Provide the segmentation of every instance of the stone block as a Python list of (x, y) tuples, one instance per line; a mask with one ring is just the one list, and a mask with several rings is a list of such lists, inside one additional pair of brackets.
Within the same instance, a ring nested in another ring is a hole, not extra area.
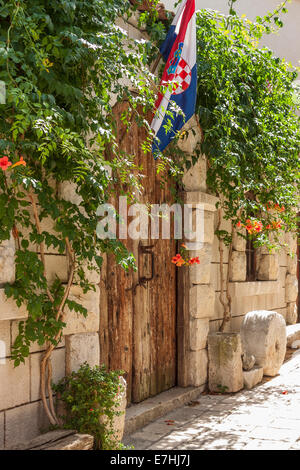
[(17, 406), (30, 401), (30, 383), (29, 358), (25, 359), (25, 364), (22, 364), (15, 368), (13, 362), (9, 360), (0, 366), (0, 410), (3, 410)]
[(6, 412), (6, 426), (5, 447), (8, 448), (17, 444), (28, 441), (38, 436), (43, 431), (49, 428), (49, 422), (45, 413), (41, 402), (30, 403), (7, 411)]
[[(11, 324), (11, 337), (12, 345), (13, 345), (19, 333), (19, 325), (20, 321), (12, 321)], [(35, 342), (31, 344), (30, 349), (30, 353), (40, 352), (45, 350), (46, 348), (46, 343), (43, 345), (39, 345), (38, 342)], [(65, 343), (65, 342), (64, 338), (62, 338), (58, 346), (59, 348), (64, 347)]]
[[(53, 235), (61, 239), (61, 234), (60, 234), (54, 230), (54, 227), (55, 223), (52, 219), (51, 217), (45, 217), (47, 218), (43, 218), (40, 222), (42, 232), (47, 232), (51, 235)], [(22, 227), (22, 233), (24, 237), (25, 238), (29, 241), (29, 245), (28, 249), (35, 252), (39, 253), (40, 251), (40, 246), (36, 244), (31, 242), (29, 238), (31, 231), (31, 227), (27, 228), (26, 227)], [(53, 246), (47, 247), (45, 244), (45, 253), (48, 254), (60, 254), (58, 248), (54, 248)], [(31, 214), (31, 218), (32, 222), (34, 222), (33, 211), (29, 209), (28, 209)]]
[(9, 356), (10, 356), (11, 347), (10, 340), (10, 322), (8, 321), (0, 321), (0, 365), (6, 363), (5, 358)]
[(292, 302), (287, 305), (286, 321), (287, 325), (294, 325), (296, 322), (297, 324), (298, 315), (298, 311), (296, 302)]
[(286, 286), (285, 299), (287, 303), (294, 302), (296, 301), (298, 293), (298, 280), (296, 275), (288, 274), (286, 278)]
[(10, 240), (6, 240), (0, 243), (0, 284), (11, 283), (15, 282), (15, 242), (13, 237), (11, 237)]
[(75, 191), (77, 187), (75, 183), (67, 181), (58, 184), (58, 194), (60, 198), (79, 206), (82, 201), (82, 199), (80, 195)]
[(66, 283), (68, 280), (68, 267), (69, 269), (67, 257), (64, 255), (45, 255), (45, 259), (47, 278), (48, 282), (53, 283), (58, 276), (62, 283)]
[(288, 232), (284, 234), (286, 235), (285, 236), (286, 242), (288, 246), (288, 251), (292, 253), (296, 253), (297, 251), (298, 244), (297, 235), (296, 233)]
[(206, 348), (207, 344), (207, 338), (209, 331), (209, 319), (207, 318), (203, 319), (199, 319), (191, 318), (189, 327), (190, 335), (190, 349), (193, 351), (197, 351)]
[(237, 251), (233, 251), (232, 254), (232, 259), (230, 265), (230, 272), (229, 274), (231, 283), (232, 282), (241, 282), (246, 281), (246, 254), (242, 252)]
[[(212, 286), (216, 292), (220, 292), (221, 290), (221, 281), (220, 264), (213, 263), (212, 265), (211, 263), (211, 282)], [(228, 264), (223, 263), (223, 273), (224, 283), (226, 283), (228, 268)]]
[(96, 287), (96, 291), (89, 291), (88, 293), (84, 294), (82, 290), (79, 286), (72, 286), (69, 299), (77, 302), (82, 305), (87, 309), (88, 313), (86, 318), (82, 315), (73, 311), (70, 311), (68, 307), (66, 307), (64, 316), (63, 321), (67, 324), (63, 331), (64, 336), (73, 334), (93, 332), (99, 331), (99, 324), (100, 310), (99, 306), (100, 302), (100, 294), (99, 287)]
[(257, 256), (257, 280), (262, 281), (268, 281), (277, 280), (279, 275), (279, 264), (278, 255), (272, 254), (263, 254)]
[(97, 333), (85, 333), (79, 334), (66, 336), (66, 374), (69, 375), (73, 371), (77, 371), (80, 367), (80, 365), (86, 362), (92, 367), (100, 364), (100, 357), (99, 334)]
[(296, 275), (297, 271), (297, 265), (298, 261), (297, 256), (295, 253), (294, 256), (288, 255), (287, 258), (287, 273), (292, 275)]
[[(214, 236), (213, 249), (212, 262), (215, 263), (220, 263), (220, 262), (219, 241), (217, 236)], [(229, 250), (227, 246), (224, 246), (223, 257), (223, 259), (224, 263), (228, 263), (228, 260)]]
[(214, 313), (215, 293), (211, 286), (207, 285), (194, 285), (189, 292), (189, 302), (190, 316), (194, 318), (206, 318), (211, 317)]
[(194, 244), (198, 244), (200, 249), (202, 249), (203, 244), (212, 244), (214, 237), (214, 216), (213, 212), (205, 210), (201, 205), (198, 207), (194, 207), (191, 205), (185, 218), (185, 226), (184, 231), (185, 239), (185, 243)]
[(207, 243), (206, 242), (200, 250), (188, 252), (190, 257), (199, 257), (200, 263), (199, 265), (194, 265), (189, 268), (189, 272), (190, 280), (191, 284), (209, 284), (211, 277), (211, 269), (212, 249), (212, 245)]
[[(31, 354), (30, 358), (31, 390), (31, 401), (36, 401), (41, 398), (40, 391), (40, 366), (42, 355), (42, 353), (34, 353), (36, 354)], [(59, 380), (65, 376), (65, 349), (63, 348), (61, 349), (57, 349), (53, 351), (51, 358), (52, 367), (53, 371), (53, 375), (52, 379), (53, 383), (57, 383)]]
[(4, 448), (4, 439), (5, 435), (4, 428), (4, 412), (1, 412), (0, 415), (0, 450)]
[(244, 353), (242, 357), (243, 369), (245, 371), (250, 371), (254, 367), (256, 359), (255, 360), (255, 356), (251, 355), (249, 355), (246, 353)]
[(205, 349), (198, 351), (188, 351), (188, 365), (189, 363), (188, 372), (188, 379), (187, 377), (188, 382), (187, 386), (199, 386), (204, 384), (207, 382), (208, 360), (207, 350)]
[(256, 385), (262, 381), (263, 377), (263, 367), (256, 367), (251, 370), (245, 371), (243, 371), (244, 383), (245, 388), (247, 389), (251, 389)]
[(236, 229), (233, 231), (233, 241), (232, 239), (233, 250), (243, 252), (245, 252), (246, 248), (246, 239), (241, 235), (246, 235), (246, 230)]
[(227, 393), (236, 392), (242, 389), (244, 383), (243, 379), (241, 338), (239, 334), (235, 333), (210, 333), (208, 337), (209, 378), (209, 390), (215, 392), (220, 391), (220, 387), (223, 387)]
[(26, 318), (28, 316), (27, 313), (26, 307), (23, 305), (19, 308), (16, 304), (14, 300), (11, 298), (8, 299), (5, 294), (4, 289), (0, 289), (0, 321), (5, 320), (10, 320)]
[(184, 131), (185, 133), (181, 139), (179, 139), (178, 144), (179, 148), (184, 152), (190, 155), (193, 155), (196, 149), (197, 145), (201, 142), (202, 138), (202, 131), (199, 125), (195, 116), (195, 115), (187, 121), (182, 130), (182, 134)]
[(203, 154), (202, 157), (201, 155), (195, 164), (196, 165), (192, 165), (190, 169), (186, 171), (183, 177), (183, 183), (185, 191), (201, 191), (206, 192), (206, 187), (207, 165), (206, 158)]
[(291, 347), (294, 342), (300, 340), (300, 325), (298, 322), (297, 324), (291, 325), (286, 327), (287, 333), (287, 347)]
[(286, 351), (286, 326), (284, 318), (276, 312), (260, 310), (247, 313), (242, 324), (241, 331), (241, 335), (244, 352), (250, 355), (254, 355), (256, 359), (256, 365), (264, 368), (264, 375), (276, 376), (284, 360)]

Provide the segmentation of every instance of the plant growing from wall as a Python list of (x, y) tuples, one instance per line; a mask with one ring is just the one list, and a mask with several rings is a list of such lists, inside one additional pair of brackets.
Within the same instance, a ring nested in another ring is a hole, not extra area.
[[(149, 72), (145, 70), (145, 51), (143, 42), (128, 40), (125, 31), (115, 25), (117, 18), (128, 13), (130, 2), (122, 0), (7, 0), (0, 0), (0, 80), (6, 86), (6, 101), (1, 105), (0, 134), (0, 242), (14, 236), (16, 243), (16, 282), (5, 289), (6, 295), (14, 299), (19, 307), (26, 306), (28, 318), (20, 323), (19, 332), (11, 354), (16, 367), (29, 355), (30, 345), (36, 341), (47, 348), (41, 362), (41, 396), (50, 423), (54, 425), (58, 423), (54, 407), (51, 386), (51, 353), (61, 339), (66, 308), (86, 316), (87, 311), (81, 304), (69, 299), (72, 283), (79, 285), (84, 293), (96, 287), (88, 280), (91, 269), (100, 272), (102, 253), (114, 253), (119, 264), (126, 270), (135, 266), (134, 258), (117, 239), (98, 240), (96, 236), (98, 206), (108, 200), (110, 193), (126, 184), (129, 195), (139, 189), (138, 169), (134, 165), (133, 156), (126, 154), (118, 147), (110, 97), (128, 100), (129, 110), (139, 121), (140, 125), (148, 125), (136, 109), (145, 110), (146, 106), (152, 107), (153, 100), (149, 79)], [(47, 250), (59, 254), (67, 254), (69, 267), (67, 280), (49, 279), (46, 257)], [(72, 202), (57, 189), (67, 182), (73, 184), (79, 203)], [(136, 89), (134, 94), (129, 91), (132, 86)], [(49, 395), (49, 405), (46, 399), (46, 390)]]
[[(190, 163), (183, 158), (175, 158), (174, 164), (168, 160), (173, 174), (182, 175), (184, 167), (188, 168), (195, 163), (201, 154), (206, 154), (208, 163), (207, 183), (210, 191), (220, 197), (217, 233), (220, 241), (220, 262), (222, 288), (221, 301), (224, 307), (224, 319), (221, 329), (223, 330), (230, 319), (231, 300), (228, 288), (229, 276), (225, 281), (223, 273), (223, 261), (224, 243), (232, 250), (232, 233), (235, 228), (246, 228), (247, 236), (253, 239), (256, 246), (267, 245), (270, 249), (281, 245), (283, 231), (297, 231), (297, 221), (295, 209), (298, 205), (300, 136), (299, 119), (296, 113), (297, 89), (295, 82), (298, 71), (285, 61), (274, 56), (271, 50), (258, 46), (263, 35), (275, 32), (284, 25), (279, 14), (287, 12), (287, 0), (278, 6), (275, 10), (252, 22), (243, 15), (239, 17), (235, 10), (236, 0), (228, 0), (229, 16), (206, 8), (197, 12), (197, 55), (198, 81), (196, 114), (203, 132), (203, 139)], [(231, 221), (230, 232), (221, 229), (221, 217)], [(149, 32), (153, 31), (153, 38), (159, 39), (158, 28), (150, 25)], [(239, 236), (246, 236), (241, 232)]]
[(121, 371), (114, 371), (108, 372), (104, 366), (91, 368), (87, 363), (83, 363), (77, 372), (72, 372), (70, 376), (65, 377), (59, 381), (59, 383), (53, 386), (54, 391), (58, 394), (60, 401), (65, 405), (65, 413), (61, 418), (66, 429), (74, 429), (81, 433), (89, 434), (94, 437), (94, 445), (96, 449), (109, 450), (120, 448), (121, 444), (116, 441), (114, 434), (113, 422), (115, 417), (120, 415), (121, 411), (118, 411), (118, 404), (124, 391), (120, 383)]
[[(296, 231), (296, 219), (295, 208), (298, 198), (300, 136), (299, 123), (293, 98), (294, 88), (293, 83), (297, 76), (297, 71), (284, 61), (278, 58), (267, 48), (259, 49), (258, 44), (263, 34), (272, 32), (272, 20), (278, 28), (283, 25), (278, 16), (279, 11), (286, 11), (284, 2), (275, 12), (267, 15), (263, 18), (257, 17), (255, 24), (246, 19), (244, 14), (240, 19), (233, 10), (228, 17), (209, 10), (200, 11), (197, 18), (197, 36), (198, 92), (197, 113), (204, 132), (204, 138), (199, 150), (208, 156), (208, 187), (215, 193), (221, 196), (219, 206), (223, 211), (225, 219), (231, 220), (232, 228), (244, 226), (246, 230), (257, 246), (264, 244), (271, 246), (279, 245), (282, 231)], [(232, 234), (218, 229), (221, 246), (224, 241), (231, 251)], [(225, 311), (225, 320), (221, 328), (230, 320), (230, 296), (228, 290), (229, 278), (227, 278), (227, 299)]]

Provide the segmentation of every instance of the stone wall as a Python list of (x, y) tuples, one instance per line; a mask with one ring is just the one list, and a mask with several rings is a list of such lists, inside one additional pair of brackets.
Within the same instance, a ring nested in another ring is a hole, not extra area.
[[(18, 325), (20, 321), (26, 319), (26, 309), (17, 307), (14, 301), (6, 299), (4, 292), (4, 283), (13, 282), (15, 275), (15, 243), (14, 238), (0, 245), (0, 345), (3, 345), (0, 349), (0, 447), (9, 447), (17, 443), (29, 440), (34, 438), (49, 427), (49, 423), (45, 415), (40, 398), (40, 361), (45, 348), (34, 343), (30, 349), (30, 356), (25, 360), (25, 364), (15, 368), (10, 358), (11, 354), (11, 348), (18, 333)], [(99, 289), (96, 285), (96, 291), (85, 294), (75, 284), (71, 289), (71, 299), (79, 301), (88, 309), (87, 319), (66, 309), (64, 320), (67, 324), (62, 341), (52, 355), (53, 382), (56, 382), (72, 370), (76, 370), (83, 361), (87, 360), (91, 365), (100, 364), (99, 343)], [(48, 279), (53, 279), (56, 273), (64, 283), (68, 276), (68, 261), (67, 256), (58, 254), (56, 250), (46, 249), (46, 262)], [(65, 184), (57, 189), (58, 193), (73, 202), (76, 201), (74, 187), (69, 184)], [(99, 283), (98, 276), (91, 272), (92, 282)], [(46, 220), (47, 230), (51, 231), (50, 222)]]
[[(217, 331), (222, 321), (222, 307), (219, 299), (220, 291), (220, 267), (218, 241), (214, 234), (217, 223), (216, 204), (217, 198), (207, 192), (206, 183), (206, 159), (204, 155), (186, 174), (184, 178), (185, 189), (184, 198), (186, 203), (202, 205), (204, 212), (204, 231), (203, 245), (190, 255), (199, 256), (201, 264), (186, 270), (179, 270), (180, 308), (181, 313), (178, 320), (178, 347), (179, 353), (178, 376), (178, 386), (198, 386), (207, 383), (208, 360), (207, 355), (207, 338), (209, 331)], [(35, 438), (42, 430), (46, 430), (49, 425), (40, 402), (39, 377), (39, 364), (44, 348), (35, 344), (31, 347), (30, 354), (24, 364), (15, 369), (10, 359), (11, 347), (18, 332), (18, 322), (26, 317), (26, 309), (18, 308), (14, 302), (6, 299), (4, 292), (4, 283), (13, 282), (15, 274), (15, 243), (13, 238), (0, 245), (0, 447), (8, 447), (17, 443)], [(235, 237), (232, 255), (233, 261), (230, 276), (230, 288), (233, 317), (230, 327), (233, 331), (239, 331), (243, 317), (248, 311), (256, 309), (276, 310), (284, 316), (288, 323), (296, 323), (296, 300), (297, 294), (296, 259), (289, 256), (284, 249), (278, 254), (270, 254), (262, 252), (258, 254), (258, 277), (261, 281), (246, 283), (246, 266), (245, 243), (240, 237)], [(54, 352), (52, 362), (55, 382), (71, 371), (77, 369), (82, 362), (87, 361), (92, 366), (100, 363), (99, 340), (99, 321), (100, 323), (98, 276), (91, 272), (91, 280), (96, 286), (96, 292), (84, 295), (78, 286), (72, 286), (71, 297), (82, 302), (89, 312), (86, 319), (79, 315), (66, 311), (65, 320), (67, 324), (62, 342)], [(64, 281), (68, 279), (68, 256), (60, 255), (54, 249), (45, 253), (49, 280), (56, 274)], [(187, 129), (193, 128), (196, 134), (190, 133), (188, 140), (181, 143), (183, 150), (192, 155), (201, 136), (201, 131), (196, 120), (192, 119), (187, 125)], [(131, 37), (142, 39), (144, 32), (137, 30), (137, 19), (134, 15), (128, 24), (121, 20), (118, 25), (125, 29)], [(78, 203), (78, 197), (72, 185), (64, 184), (56, 189), (65, 198)], [(224, 259), (224, 277), (228, 276), (228, 250), (225, 246)], [(292, 250), (296, 251), (296, 245), (290, 236), (286, 240)], [(220, 229), (230, 229), (230, 222), (223, 220)], [(49, 230), (49, 221), (45, 220), (44, 225)]]

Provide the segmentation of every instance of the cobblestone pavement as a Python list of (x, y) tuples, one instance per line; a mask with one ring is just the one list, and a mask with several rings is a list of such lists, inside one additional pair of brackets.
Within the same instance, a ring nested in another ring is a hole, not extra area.
[(201, 394), (197, 400), (166, 415), (127, 437), (123, 442), (127, 445), (133, 445), (135, 450), (151, 449), (156, 450), (260, 450), (300, 450), (300, 349), (282, 367), (278, 376), (250, 390), (245, 390), (233, 395), (209, 395)]

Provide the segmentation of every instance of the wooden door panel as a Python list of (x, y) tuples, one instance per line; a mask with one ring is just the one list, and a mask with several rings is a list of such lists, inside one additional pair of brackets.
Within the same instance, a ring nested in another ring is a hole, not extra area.
[[(177, 362), (176, 349), (176, 268), (170, 262), (175, 253), (177, 243), (173, 240), (151, 240), (149, 226), (149, 239), (141, 241), (127, 240), (126, 247), (135, 254), (138, 266), (138, 273), (131, 272), (127, 274), (109, 257), (102, 271), (101, 290), (101, 319), (100, 328), (101, 362), (106, 362), (110, 369), (125, 369), (128, 386), (128, 402), (138, 402), (155, 395), (176, 385)], [(124, 130), (120, 117), (127, 105), (123, 103), (115, 106), (115, 111), (118, 121), (119, 136), (122, 140), (122, 149), (134, 154), (136, 164), (143, 168), (142, 173), (146, 176), (143, 180), (144, 193), (139, 196), (139, 203), (172, 203), (172, 198), (168, 188), (162, 188), (160, 180), (156, 173), (156, 163), (151, 155), (145, 155), (140, 148), (140, 144), (145, 138), (145, 131), (133, 123), (128, 134), (124, 134)], [(135, 287), (142, 276), (151, 276), (151, 255), (143, 254), (139, 248), (140, 242), (144, 245), (154, 245), (155, 274), (152, 280), (141, 286)]]

